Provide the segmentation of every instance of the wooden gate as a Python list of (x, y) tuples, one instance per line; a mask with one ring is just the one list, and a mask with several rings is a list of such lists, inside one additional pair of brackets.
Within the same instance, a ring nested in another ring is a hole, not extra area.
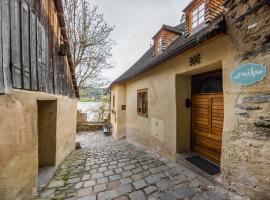
[(218, 164), (220, 163), (221, 151), (222, 138), (224, 115), (224, 109), (223, 94), (219, 93), (215, 94), (201, 94), (193, 95), (192, 133), (192, 150), (197, 153), (201, 155)]
[(192, 151), (201, 155), (218, 164), (220, 163), (221, 151), (222, 138), (224, 118), (224, 111), (223, 88), (222, 73), (223, 72), (219, 71), (199, 75), (192, 77), (192, 118), (191, 141), (191, 147)]

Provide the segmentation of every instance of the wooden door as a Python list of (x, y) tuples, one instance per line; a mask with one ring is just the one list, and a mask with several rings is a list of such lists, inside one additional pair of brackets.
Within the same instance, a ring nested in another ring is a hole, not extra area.
[(204, 94), (193, 94), (192, 119), (192, 134), (191, 139), (192, 147), (192, 151), (201, 155), (218, 164), (220, 163), (221, 151), (222, 137), (224, 117), (224, 106), (223, 93), (208, 93)]

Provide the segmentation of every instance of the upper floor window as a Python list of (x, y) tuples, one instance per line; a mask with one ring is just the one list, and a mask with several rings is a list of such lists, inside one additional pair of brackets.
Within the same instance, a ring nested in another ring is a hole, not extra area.
[(160, 37), (157, 42), (157, 53), (160, 53), (162, 50), (162, 37)]
[(203, 24), (205, 20), (205, 3), (202, 3), (200, 4), (193, 9), (191, 14), (192, 16), (191, 15), (192, 21), (192, 29), (194, 29)]

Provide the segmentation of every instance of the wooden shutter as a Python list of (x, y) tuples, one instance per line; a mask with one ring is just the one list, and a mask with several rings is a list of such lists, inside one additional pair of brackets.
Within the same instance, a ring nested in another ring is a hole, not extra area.
[(29, 50), (30, 45), (29, 36), (30, 36), (29, 29), (30, 28), (29, 23), (29, 17), (30, 19), (29, 12), (29, 7), (25, 0), (22, 0), (21, 3), (21, 25), (22, 51), (22, 62), (23, 80), (23, 88), (26, 89), (30, 89), (30, 48)]
[(13, 87), (18, 88), (22, 88), (22, 75), (21, 56), (21, 37), (20, 32), (21, 34), (20, 21), (20, 1), (16, 0), (11, 0), (11, 31), (11, 63), (12, 73), (13, 83)]
[(49, 62), (48, 49), (48, 35), (44, 28), (43, 27), (44, 32), (43, 30), (43, 46), (42, 44), (43, 48), (43, 55), (42, 64), (43, 68), (42, 66), (43, 74), (42, 72), (43, 78), (44, 90), (42, 91), (49, 92), (48, 84), (49, 80), (50, 82), (48, 74), (49, 70), (48, 66)]
[(46, 91), (46, 57), (45, 53), (46, 39), (45, 31), (43, 27), (39, 21), (37, 19), (37, 62), (38, 80), (39, 90), (42, 91)]
[(0, 3), (0, 94), (3, 93), (5, 93), (4, 78), (3, 69), (3, 65), (2, 61), (3, 57), (2, 48), (3, 48), (2, 43), (2, 10), (3, 4), (2, 6), (3, 2), (1, 0)]
[(31, 67), (31, 89), (34, 90), (38, 90), (38, 86), (37, 69), (37, 19), (34, 13), (32, 11), (30, 14), (30, 49)]
[(12, 91), (11, 71), (10, 70), (10, 8), (10, 0), (1, 0), (0, 13), (0, 41), (0, 69), (0, 81), (1, 79), (0, 88), (0, 93), (11, 93)]

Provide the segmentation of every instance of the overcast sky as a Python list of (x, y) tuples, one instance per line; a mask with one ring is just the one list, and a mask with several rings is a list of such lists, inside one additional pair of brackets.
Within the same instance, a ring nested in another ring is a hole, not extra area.
[(112, 39), (115, 40), (116, 44), (113, 49), (113, 59), (115, 66), (113, 69), (105, 71), (104, 74), (112, 82), (134, 64), (145, 52), (150, 46), (152, 42), (152, 38), (161, 27), (164, 24), (175, 26), (179, 24), (182, 15), (182, 11), (184, 8), (191, 0), (87, 0), (91, 3), (98, 6), (100, 12), (104, 14), (105, 20), (111, 25), (115, 25), (115, 29), (112, 35)]

